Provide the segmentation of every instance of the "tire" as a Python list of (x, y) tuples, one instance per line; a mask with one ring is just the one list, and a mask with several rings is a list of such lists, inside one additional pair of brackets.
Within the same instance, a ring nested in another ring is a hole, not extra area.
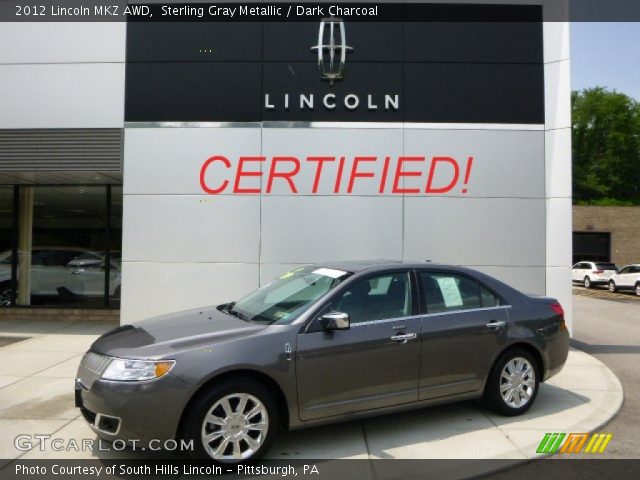
[(640, 296), (640, 282), (638, 282), (637, 284), (636, 282), (635, 289), (635, 294), (638, 296)]
[(587, 276), (586, 276), (583, 281), (583, 283), (584, 287), (588, 289), (591, 288), (591, 281), (589, 277)]
[(0, 306), (10, 306), (11, 302), (11, 282), (8, 281), (0, 283)]
[(609, 283), (608, 287), (610, 292), (612, 293), (616, 293), (617, 289), (617, 288), (614, 281), (610, 280)]
[[(535, 358), (527, 351), (521, 348), (512, 348), (503, 353), (494, 364), (488, 378), (483, 397), (483, 401), (486, 406), (497, 413), (506, 416), (515, 416), (526, 412), (533, 404), (537, 396), (539, 388), (540, 368)], [(521, 385), (521, 389), (513, 391), (511, 395), (508, 389), (503, 388), (508, 382), (508, 370), (513, 371), (515, 365), (521, 368), (528, 364), (529, 369), (528, 374), (523, 377), (527, 384), (518, 382), (519, 374), (516, 378), (516, 382)], [(503, 372), (506, 377), (503, 379)]]
[[(232, 464), (258, 459), (267, 452), (277, 435), (279, 427), (279, 412), (272, 393), (262, 384), (254, 380), (237, 378), (226, 380), (201, 394), (188, 407), (182, 429), (182, 438), (193, 441), (194, 449), (189, 453), (192, 458), (212, 460), (217, 463)], [(215, 423), (208, 422), (204, 419), (209, 415), (217, 419)], [(245, 402), (242, 416), (238, 413), (241, 401)], [(205, 447), (204, 434), (210, 435), (209, 443)], [(231, 414), (226, 413), (224, 406), (228, 402), (227, 408)], [(257, 412), (248, 417), (253, 410)]]

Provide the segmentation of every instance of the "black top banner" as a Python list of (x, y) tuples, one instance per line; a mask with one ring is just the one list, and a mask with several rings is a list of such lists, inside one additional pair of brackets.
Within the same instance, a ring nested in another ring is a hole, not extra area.
[(393, 0), (374, 2), (291, 2), (227, 1), (222, 3), (204, 2), (156, 1), (96, 0), (0, 0), (0, 22), (89, 22), (94, 21), (167, 22), (314, 22), (326, 17), (339, 17), (352, 22), (365, 21), (388, 22), (527, 22), (543, 20), (549, 22), (591, 22), (640, 21), (640, 3), (636, 0), (560, 0), (546, 1), (543, 13), (539, 7), (542, 2), (535, 0), (528, 2), (524, 0), (517, 5), (473, 5), (481, 2), (470, 1), (466, 4), (444, 6), (434, 3)]

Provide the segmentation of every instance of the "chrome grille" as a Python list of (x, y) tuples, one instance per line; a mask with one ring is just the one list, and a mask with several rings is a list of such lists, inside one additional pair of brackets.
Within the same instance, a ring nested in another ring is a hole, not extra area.
[(91, 352), (87, 352), (84, 356), (80, 364), (77, 377), (84, 386), (88, 388), (91, 388), (94, 382), (99, 379), (102, 374), (107, 367), (111, 360), (111, 357), (101, 355)]

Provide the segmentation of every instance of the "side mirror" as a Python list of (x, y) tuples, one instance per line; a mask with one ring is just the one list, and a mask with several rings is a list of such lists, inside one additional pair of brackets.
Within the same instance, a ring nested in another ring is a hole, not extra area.
[(348, 313), (338, 312), (331, 312), (322, 316), (320, 320), (322, 327), (327, 331), (344, 330), (348, 330), (350, 327), (350, 319)]

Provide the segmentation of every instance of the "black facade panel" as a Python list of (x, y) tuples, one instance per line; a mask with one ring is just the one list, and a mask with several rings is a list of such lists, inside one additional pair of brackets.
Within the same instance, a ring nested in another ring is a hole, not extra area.
[(420, 64), (405, 64), (405, 121), (410, 122), (539, 124), (544, 123), (544, 86), (543, 69), (541, 65), (512, 64), (448, 64), (422, 63)]
[[(421, 5), (405, 4), (405, 23), (345, 21), (345, 44), (353, 49), (346, 54), (343, 78), (330, 83), (322, 77), (317, 65), (317, 53), (310, 48), (318, 43), (319, 22), (128, 23), (125, 121), (374, 121), (397, 121), (443, 123), (544, 123), (544, 88), (543, 39), (540, 7), (468, 5)], [(344, 96), (355, 94), (361, 103), (351, 111), (344, 106)], [(336, 108), (326, 108), (321, 101), (328, 92), (335, 95)], [(300, 107), (300, 94), (314, 97), (314, 108)], [(385, 95), (399, 99), (399, 108), (385, 108)], [(512, 22), (496, 22), (498, 9), (515, 18)], [(289, 97), (289, 109), (283, 107), (286, 93)]]
[(126, 91), (125, 120), (130, 121), (256, 121), (260, 118), (260, 90), (261, 64), (257, 62), (208, 62), (206, 63), (128, 63), (126, 71)]
[[(347, 63), (360, 62), (398, 62), (402, 60), (402, 34), (403, 24), (399, 22), (345, 22), (346, 44), (354, 49), (347, 54)], [(319, 22), (294, 22), (288, 23), (272, 22), (264, 24), (264, 61), (292, 61), (296, 62), (311, 61), (316, 61), (317, 53), (310, 48), (318, 44)]]
[[(336, 82), (332, 86), (326, 81), (320, 80), (316, 63), (272, 62), (264, 62), (263, 67), (263, 92), (269, 95), (269, 101), (275, 108), (271, 109), (263, 108), (262, 120), (295, 121), (403, 121), (402, 70), (402, 63), (354, 63), (350, 65), (343, 81)], [(314, 95), (314, 110), (300, 109), (300, 94)], [(399, 100), (399, 109), (384, 109), (384, 94), (395, 96), (397, 93)], [(356, 95), (359, 100), (359, 107), (350, 111), (344, 105), (344, 97), (350, 94)], [(322, 106), (322, 98), (329, 93), (335, 94), (336, 109), (328, 110)], [(284, 96), (287, 92), (290, 97), (290, 106), (287, 111), (284, 107)], [(377, 109), (369, 108), (368, 103), (376, 105)]]
[(522, 22), (407, 22), (405, 26), (404, 39), (404, 61), (411, 62), (467, 62), (490, 63), (543, 63), (543, 42), (542, 23)]
[(153, 62), (157, 61), (178, 62), (225, 61), (262, 61), (262, 23), (245, 23), (215, 22), (193, 23), (178, 22), (172, 23), (132, 22), (127, 24), (127, 62)]

